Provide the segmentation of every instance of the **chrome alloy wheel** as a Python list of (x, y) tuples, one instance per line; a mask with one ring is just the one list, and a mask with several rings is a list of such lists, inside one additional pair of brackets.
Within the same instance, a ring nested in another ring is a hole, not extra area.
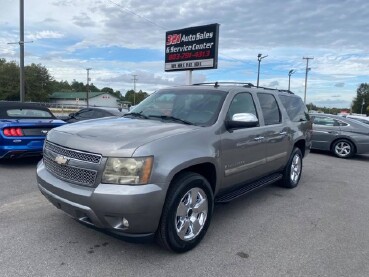
[(188, 241), (193, 239), (199, 235), (206, 222), (207, 217), (208, 213), (208, 201), (205, 192), (200, 188), (195, 187), (191, 189), (184, 195), (179, 204), (177, 208), (175, 220), (175, 226), (177, 234), (181, 240)]
[(343, 141), (339, 141), (335, 146), (334, 150), (337, 155), (341, 157), (345, 157), (350, 155), (351, 151), (351, 145), (347, 142)]
[(302, 161), (300, 155), (296, 154), (295, 154), (292, 161), (291, 165), (290, 178), (293, 183), (297, 183), (299, 179), (301, 173), (302, 165)]

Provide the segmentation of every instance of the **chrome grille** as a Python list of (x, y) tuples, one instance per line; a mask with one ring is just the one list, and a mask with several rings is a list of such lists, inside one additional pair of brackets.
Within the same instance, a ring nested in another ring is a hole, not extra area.
[(47, 170), (54, 175), (64, 180), (83, 185), (92, 186), (94, 185), (97, 174), (97, 172), (96, 171), (79, 168), (73, 167), (66, 165), (60, 165), (48, 157), (44, 155), (43, 159)]
[(74, 159), (87, 162), (98, 164), (100, 163), (102, 157), (100, 155), (96, 154), (88, 153), (74, 150), (65, 148), (51, 143), (47, 141), (45, 143), (45, 148), (54, 152), (54, 153)]

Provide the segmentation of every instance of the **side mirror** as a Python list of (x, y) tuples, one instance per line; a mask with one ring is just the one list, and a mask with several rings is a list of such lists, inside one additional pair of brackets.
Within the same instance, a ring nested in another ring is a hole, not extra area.
[(231, 120), (227, 120), (225, 123), (227, 128), (229, 129), (233, 129), (246, 128), (255, 127), (259, 125), (259, 122), (257, 118), (254, 114), (248, 113), (238, 113), (233, 115)]

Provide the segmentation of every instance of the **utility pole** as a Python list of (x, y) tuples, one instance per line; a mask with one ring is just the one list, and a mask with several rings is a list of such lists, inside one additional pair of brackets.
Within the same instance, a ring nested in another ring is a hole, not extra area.
[(261, 60), (267, 57), (269, 55), (263, 56), (262, 55), (260, 52), (257, 57), (258, 59), (258, 68), (257, 83), (257, 87), (259, 87), (259, 82), (260, 68), (260, 64)]
[(302, 58), (306, 60), (306, 65), (305, 80), (304, 98), (304, 103), (306, 106), (306, 98), (307, 84), (307, 80), (308, 72), (310, 69), (308, 65), (309, 65), (309, 60), (311, 59), (315, 59), (312, 57), (304, 57)]
[(133, 95), (134, 97), (134, 101), (133, 105), (135, 105), (135, 100), (136, 86), (136, 81), (138, 81), (138, 79), (136, 77), (139, 75), (131, 75), (133, 76), (133, 80), (132, 78), (134, 85), (134, 91)]
[(93, 68), (86, 68), (87, 74), (87, 91), (86, 102), (88, 108), (89, 106), (89, 82), (90, 80), (89, 75), (89, 71)]

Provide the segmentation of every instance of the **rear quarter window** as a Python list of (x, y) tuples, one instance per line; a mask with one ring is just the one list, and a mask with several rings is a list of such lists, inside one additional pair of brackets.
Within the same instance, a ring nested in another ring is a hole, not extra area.
[(291, 121), (295, 122), (308, 121), (310, 118), (308, 112), (308, 111), (301, 98), (297, 97), (283, 95), (279, 95), (280, 99), (283, 105), (286, 110), (289, 117)]

